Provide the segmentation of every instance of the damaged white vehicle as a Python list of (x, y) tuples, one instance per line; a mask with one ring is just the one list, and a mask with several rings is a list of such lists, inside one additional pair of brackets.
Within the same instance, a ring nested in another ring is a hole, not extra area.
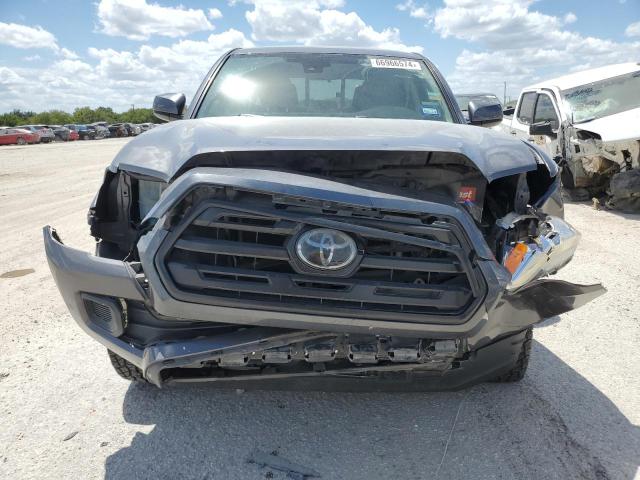
[(640, 63), (625, 63), (580, 72), (540, 83), (523, 89), (512, 117), (504, 117), (503, 126), (506, 131), (534, 142), (544, 150), (563, 167), (562, 176), (563, 185), (576, 200), (607, 194), (609, 207), (627, 211), (640, 211)]

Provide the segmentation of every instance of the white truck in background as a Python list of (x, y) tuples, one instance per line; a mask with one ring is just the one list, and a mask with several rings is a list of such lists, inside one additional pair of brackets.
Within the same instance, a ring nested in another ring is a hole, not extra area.
[(626, 211), (640, 211), (640, 63), (625, 63), (579, 72), (533, 85), (522, 90), (515, 109), (507, 110), (500, 128), (506, 132), (536, 143), (562, 166), (562, 181), (565, 189), (576, 200), (607, 196), (607, 206)]

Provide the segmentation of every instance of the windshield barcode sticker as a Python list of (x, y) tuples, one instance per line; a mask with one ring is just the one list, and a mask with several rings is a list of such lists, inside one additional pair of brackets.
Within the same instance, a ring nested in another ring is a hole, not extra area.
[(419, 62), (411, 60), (406, 59), (390, 58), (370, 58), (371, 63), (372, 67), (379, 68), (394, 68), (398, 69), (419, 70), (421, 69)]

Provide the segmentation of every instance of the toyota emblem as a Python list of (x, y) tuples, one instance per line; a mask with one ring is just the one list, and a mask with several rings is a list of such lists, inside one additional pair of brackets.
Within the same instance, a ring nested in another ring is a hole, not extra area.
[(357, 247), (355, 241), (348, 235), (342, 232), (331, 229), (320, 228), (306, 231), (297, 239), (295, 247), (297, 256), (306, 264), (315, 268), (329, 270), (335, 270), (343, 268), (351, 264), (357, 256)]

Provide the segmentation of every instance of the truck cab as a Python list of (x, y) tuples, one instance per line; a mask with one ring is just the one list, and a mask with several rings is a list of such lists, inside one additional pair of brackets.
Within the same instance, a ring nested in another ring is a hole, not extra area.
[(556, 158), (561, 155), (561, 151), (558, 140), (558, 132), (561, 122), (567, 120), (562, 115), (558, 100), (558, 94), (552, 87), (542, 88), (531, 87), (524, 89), (521, 93), (513, 115), (504, 119), (503, 124), (507, 123), (507, 129), (512, 135), (529, 140), (537, 145), (542, 149), (552, 158)]

